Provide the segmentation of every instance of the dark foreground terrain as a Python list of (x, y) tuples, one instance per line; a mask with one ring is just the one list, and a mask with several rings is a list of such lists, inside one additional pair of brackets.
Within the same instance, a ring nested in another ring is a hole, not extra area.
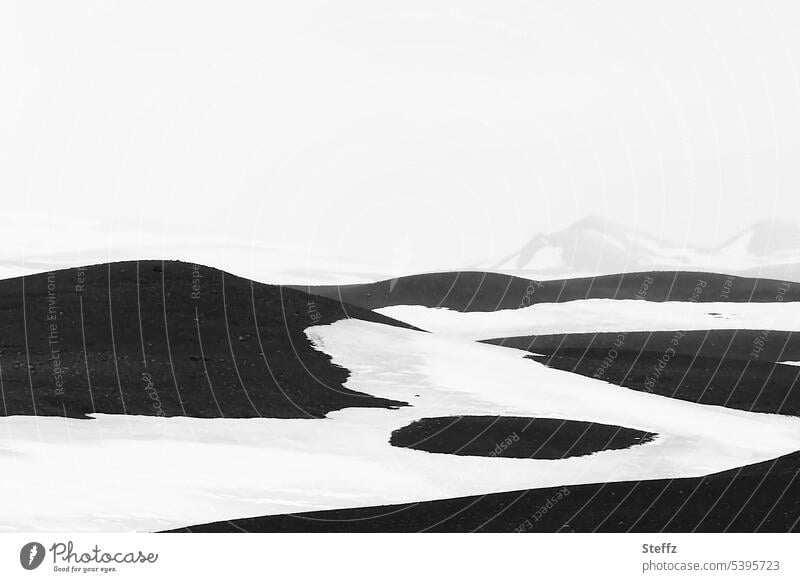
[(595, 277), (539, 281), (502, 274), (475, 271), (471, 272), (450, 272), (413, 275), (374, 283), (336, 286), (296, 287), (301, 290), (369, 309), (398, 305), (419, 305), (429, 307), (444, 307), (463, 312), (477, 311), (481, 312), (520, 308), (541, 303), (564, 302), (583, 299), (634, 299), (659, 302), (669, 301), (724, 302), (767, 302), (800, 300), (800, 284), (775, 280), (750, 278), (699, 272), (648, 272), (626, 273)]
[(800, 452), (769, 461), (699, 478), (594, 484), (501, 493), (409, 504), (251, 518), (199, 525), (176, 530), (182, 532), (465, 532), (693, 532), (800, 532)]
[(327, 355), (313, 348), (303, 330), (350, 316), (395, 325), (404, 325), (378, 314), (290, 288), (259, 284), (207, 267), (178, 262), (141, 261), (90, 266), (0, 281), (0, 356), (2, 396), (0, 415), (53, 415), (82, 418), (89, 412), (167, 416), (315, 418), (345, 407), (400, 407), (403, 403), (372, 397), (342, 387), (350, 372), (332, 363)]

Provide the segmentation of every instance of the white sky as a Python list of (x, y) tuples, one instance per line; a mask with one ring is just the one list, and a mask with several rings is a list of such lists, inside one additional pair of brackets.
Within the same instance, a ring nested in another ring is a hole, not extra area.
[(800, 181), (800, 5), (792, 2), (476, 2), (471, 0), (382, 2), (146, 1), (15, 1), (0, 3), (0, 226), (59, 249), (86, 223), (141, 233), (184, 233), (188, 239), (211, 236), (332, 253), (350, 258), (402, 264), (431, 259), (460, 263), (507, 254), (535, 234), (562, 228), (586, 214), (597, 214), (683, 243), (714, 244), (756, 220), (795, 215)]

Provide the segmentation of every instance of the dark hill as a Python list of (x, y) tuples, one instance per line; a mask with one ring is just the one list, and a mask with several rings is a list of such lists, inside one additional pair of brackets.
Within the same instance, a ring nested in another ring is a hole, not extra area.
[(681, 355), (730, 360), (749, 360), (761, 362), (775, 362), (787, 360), (800, 360), (800, 332), (773, 330), (716, 329), (712, 330), (668, 331), (655, 330), (646, 332), (640, 331), (552, 334), (485, 339), (481, 342), (530, 351), (537, 354), (556, 355), (593, 350), (608, 351), (613, 349), (637, 354), (645, 352), (661, 355), (666, 353), (670, 356)]
[(698, 330), (684, 332), (671, 331), (562, 334), (491, 339), (484, 342), (534, 352), (529, 357), (550, 367), (594, 378), (639, 391), (648, 392), (703, 404), (723, 406), (747, 411), (800, 416), (800, 367), (776, 363), (787, 360), (800, 360), (800, 333), (764, 330)]
[(327, 355), (314, 349), (303, 330), (349, 317), (393, 325), (408, 326), (363, 309), (286, 287), (260, 284), (207, 267), (172, 261), (144, 261), (106, 264), (57, 271), (0, 281), (0, 359), (2, 386), (1, 415), (56, 415), (81, 418), (90, 413), (208, 417), (248, 417), (315, 418), (345, 407), (397, 407), (405, 403), (376, 398), (343, 388), (349, 371), (333, 364)]

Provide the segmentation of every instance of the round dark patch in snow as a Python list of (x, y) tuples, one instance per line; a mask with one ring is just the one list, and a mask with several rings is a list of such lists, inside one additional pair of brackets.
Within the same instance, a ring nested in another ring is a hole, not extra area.
[(606, 450), (617, 450), (652, 441), (656, 434), (623, 427), (580, 421), (549, 418), (498, 416), (453, 416), (421, 419), (392, 432), (390, 445), (429, 452), (471, 456), (544, 459), (558, 459), (581, 456)]

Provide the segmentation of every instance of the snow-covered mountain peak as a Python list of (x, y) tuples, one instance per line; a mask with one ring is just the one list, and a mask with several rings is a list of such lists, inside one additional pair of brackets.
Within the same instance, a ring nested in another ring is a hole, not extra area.
[(641, 229), (621, 224), (595, 215), (578, 220), (564, 229), (536, 235), (520, 249), (487, 267), (494, 270), (542, 277), (595, 275), (648, 270), (684, 270), (709, 271), (752, 276), (756, 275), (795, 280), (800, 274), (800, 226), (789, 221), (775, 220), (757, 222), (734, 236), (713, 247), (666, 241)]

